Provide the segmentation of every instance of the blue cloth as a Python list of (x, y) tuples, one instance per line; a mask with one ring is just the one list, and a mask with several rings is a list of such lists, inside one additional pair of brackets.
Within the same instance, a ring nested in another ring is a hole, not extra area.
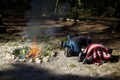
[(80, 49), (79, 44), (77, 44), (74, 40), (70, 39), (69, 35), (67, 36), (68, 40), (68, 41), (63, 43), (63, 47), (65, 47), (69, 48), (71, 52), (79, 54), (80, 50), (81, 52), (81, 47)]

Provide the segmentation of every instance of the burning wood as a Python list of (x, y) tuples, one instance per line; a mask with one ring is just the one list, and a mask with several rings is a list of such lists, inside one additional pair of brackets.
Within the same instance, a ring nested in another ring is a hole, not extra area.
[(30, 58), (35, 59), (40, 56), (41, 50), (38, 45), (37, 40), (36, 42), (36, 37), (34, 41), (32, 44), (31, 48), (29, 52), (26, 56), (26, 58)]

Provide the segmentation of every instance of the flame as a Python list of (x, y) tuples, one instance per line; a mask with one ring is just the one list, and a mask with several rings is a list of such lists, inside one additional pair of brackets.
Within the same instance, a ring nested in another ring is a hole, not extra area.
[(35, 59), (40, 56), (41, 50), (41, 49), (38, 45), (37, 41), (36, 40), (36, 36), (34, 39), (34, 42), (32, 42), (31, 48), (28, 54), (27, 56), (26, 54), (26, 58), (30, 58)]

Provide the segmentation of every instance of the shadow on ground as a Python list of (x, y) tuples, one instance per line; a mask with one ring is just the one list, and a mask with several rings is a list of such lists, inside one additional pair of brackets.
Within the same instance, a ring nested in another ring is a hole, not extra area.
[(111, 55), (111, 57), (110, 62), (113, 63), (119, 62), (120, 55)]
[(40, 68), (40, 65), (39, 68), (32, 65), (22, 64), (12, 64), (13, 68), (14, 69), (2, 70), (0, 72), (0, 80), (119, 80), (120, 78), (119, 76), (114, 76), (114, 77), (113, 79), (111, 75), (107, 75), (104, 77), (99, 77), (95, 76), (97, 77), (83, 76), (79, 75), (65, 74), (61, 75), (63, 74), (59, 74), (53, 73), (55, 72), (47, 69)]

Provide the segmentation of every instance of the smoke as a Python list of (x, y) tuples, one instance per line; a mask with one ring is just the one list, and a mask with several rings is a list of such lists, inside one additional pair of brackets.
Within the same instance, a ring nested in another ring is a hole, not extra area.
[(43, 36), (53, 37), (54, 37), (54, 36), (57, 32), (59, 29), (55, 28), (61, 26), (59, 25), (54, 21), (50, 20), (46, 20), (49, 18), (52, 16), (53, 16), (55, 7), (55, 0), (32, 0), (31, 3), (31, 7), (30, 9), (26, 11), (25, 16), (26, 21), (27, 19), (27, 27), (23, 30), (22, 35), (23, 37), (28, 38), (34, 38), (32, 37), (36, 36), (40, 38), (45, 37)]
[[(25, 18), (27, 21), (27, 27), (23, 30), (22, 35), (23, 37), (27, 38), (31, 38), (31, 39), (36, 36), (40, 38), (47, 36), (48, 37), (54, 37), (60, 30), (60, 28), (62, 25), (57, 24), (56, 21), (50, 20), (52, 18), (57, 19), (54, 17), (58, 17), (54, 15), (56, 7), (56, 0), (32, 0), (31, 3), (31, 8), (27, 10), (25, 14)], [(63, 4), (65, 8), (66, 5), (69, 9), (69, 6), (67, 2), (64, 4)], [(59, 14), (59, 10), (58, 13), (56, 11), (56, 15), (57, 14)], [(67, 7), (65, 10), (68, 11)]]

